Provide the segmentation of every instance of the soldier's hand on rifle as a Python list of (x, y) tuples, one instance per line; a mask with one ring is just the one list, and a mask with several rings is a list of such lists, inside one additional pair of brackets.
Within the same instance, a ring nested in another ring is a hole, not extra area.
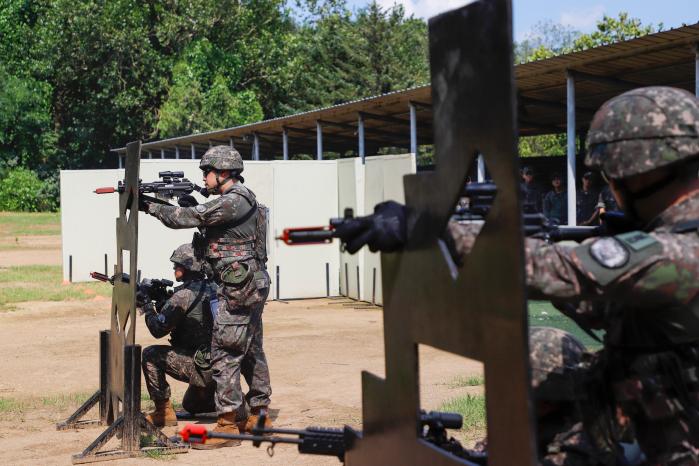
[(151, 203), (145, 199), (141, 196), (140, 198), (139, 196), (139, 211), (141, 211), (147, 213), (149, 212), (149, 208)]
[(367, 216), (347, 219), (335, 228), (336, 235), (345, 245), (346, 251), (353, 254), (363, 246), (368, 245), (371, 251), (394, 252), (404, 247), (407, 235), (407, 210), (405, 206), (393, 201), (388, 201), (375, 205), (374, 214)]
[(181, 195), (178, 199), (178, 203), (180, 207), (193, 207), (198, 205), (199, 204), (197, 200), (193, 196), (189, 194)]

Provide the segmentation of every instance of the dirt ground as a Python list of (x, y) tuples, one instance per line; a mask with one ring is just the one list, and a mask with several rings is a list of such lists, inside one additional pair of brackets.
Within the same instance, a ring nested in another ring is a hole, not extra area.
[(50, 235), (28, 235), (26, 236), (5, 236), (0, 238), (0, 267), (27, 265), (61, 265), (61, 240), (60, 236)]
[[(96, 390), (98, 382), (98, 331), (108, 327), (109, 299), (97, 298), (92, 301), (22, 303), (16, 311), (0, 313), (0, 397), (34, 401), (35, 408), (18, 413), (0, 413), (0, 464), (70, 464), (71, 454), (78, 453), (100, 434), (103, 428), (95, 427), (77, 431), (56, 431), (53, 424), (70, 414), (76, 404), (53, 402)], [(380, 376), (384, 373), (382, 319), (380, 308), (355, 309), (344, 300), (321, 299), (268, 303), (264, 313), (265, 341), (273, 386), (272, 407), (277, 427), (304, 427), (312, 425), (361, 427), (361, 403), (360, 370), (368, 370)], [(427, 348), (421, 354), (423, 408), (436, 410), (443, 401), (466, 393), (475, 387), (452, 388), (454, 377), (480, 373), (480, 364)], [(297, 456), (294, 446), (277, 446), (274, 458), (268, 457), (264, 450), (245, 445), (212, 451), (194, 451), (165, 459), (181, 464), (292, 465), (337, 465), (338, 460), (327, 457)], [(143, 321), (139, 318), (136, 342), (145, 346), (156, 342), (148, 333)], [(115, 460), (112, 464), (142, 464), (156, 459)], [(174, 398), (181, 399), (185, 386), (173, 381)], [(164, 430), (169, 436), (175, 433), (175, 427)]]

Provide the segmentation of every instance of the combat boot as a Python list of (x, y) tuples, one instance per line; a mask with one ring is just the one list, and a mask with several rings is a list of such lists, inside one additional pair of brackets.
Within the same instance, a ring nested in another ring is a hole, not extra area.
[(164, 399), (162, 400), (154, 400), (155, 406), (155, 410), (149, 413), (145, 416), (148, 421), (158, 427), (171, 426), (177, 426), (177, 417), (173, 406), (169, 399)]
[[(236, 435), (241, 433), (236, 422), (236, 412), (229, 412), (218, 416), (217, 426), (212, 431), (216, 433), (232, 434)], [(239, 440), (216, 438), (206, 439), (206, 443), (202, 444), (192, 444), (192, 448), (203, 450), (215, 449), (225, 447), (239, 446), (242, 442)]]
[(251, 408), (251, 413), (247, 420), (245, 424), (245, 433), (252, 433), (252, 429), (257, 425), (260, 413), (263, 411), (267, 414), (265, 421), (264, 428), (272, 428), (272, 422), (269, 416), (269, 412), (267, 406), (260, 406)]

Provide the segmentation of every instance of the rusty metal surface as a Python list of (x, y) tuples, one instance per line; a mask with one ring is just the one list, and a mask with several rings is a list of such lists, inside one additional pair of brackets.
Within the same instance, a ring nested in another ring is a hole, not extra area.
[[(447, 465), (467, 463), (417, 439), (419, 392), (418, 344), (424, 344), (483, 362), (485, 371), (489, 456), (489, 466), (534, 465), (536, 454), (529, 391), (527, 321), (524, 280), (522, 229), (519, 211), (511, 21), (510, 0), (482, 0), (429, 20), (436, 163), (435, 172), (405, 176), (406, 204), (420, 215), (403, 254), (383, 254), (382, 263), (385, 295), (384, 322), (386, 380), (363, 372), (363, 418), (364, 436), (347, 455), (347, 465)], [(462, 190), (467, 172), (478, 153), (482, 153), (499, 192), (478, 240), (455, 277), (438, 242)]]
[[(132, 279), (127, 282), (115, 278), (113, 290), (111, 313), (109, 364), (109, 387), (107, 415), (109, 423), (123, 414), (124, 388), (124, 362), (123, 358), (125, 346), (135, 344), (136, 300), (137, 280)], [(117, 260), (115, 267), (115, 274), (118, 278), (123, 273), (129, 273), (132, 278), (137, 276), (138, 211), (139, 193), (138, 189), (140, 162), (140, 141), (128, 143), (125, 170), (125, 191), (119, 194), (119, 216), (116, 220)]]

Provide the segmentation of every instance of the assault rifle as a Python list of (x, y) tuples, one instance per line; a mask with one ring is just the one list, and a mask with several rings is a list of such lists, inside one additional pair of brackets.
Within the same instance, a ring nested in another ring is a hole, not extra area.
[[(165, 204), (169, 204), (164, 199), (178, 198), (196, 192), (207, 198), (209, 194), (205, 187), (201, 187), (184, 177), (184, 172), (180, 171), (161, 171), (158, 175), (162, 180), (158, 181), (142, 183), (139, 179), (139, 194), (143, 195), (152, 193), (157, 197), (146, 196), (142, 196), (146, 201)], [(123, 193), (125, 189), (125, 185), (123, 181), (119, 181), (117, 187), (103, 187), (95, 189), (95, 194)]]
[[(156, 309), (160, 308), (164, 302), (172, 296), (174, 290), (170, 289), (174, 284), (171, 280), (163, 279), (153, 279), (143, 278), (137, 285), (137, 306), (142, 308), (147, 304), (151, 302), (156, 302)], [(130, 283), (130, 278), (129, 274), (124, 273), (119, 277), (116, 275), (110, 276), (97, 272), (91, 272), (90, 276), (94, 279), (104, 282), (108, 282), (114, 285), (115, 281), (119, 279), (125, 283)]]
[[(255, 447), (260, 447), (262, 443), (268, 443), (267, 452), (272, 457), (274, 453), (274, 447), (278, 444), (296, 444), (300, 454), (335, 456), (344, 463), (345, 453), (353, 448), (355, 441), (362, 437), (362, 433), (348, 426), (341, 428), (310, 427), (305, 429), (264, 428), (267, 413), (263, 411), (258, 419), (257, 425), (252, 429), (252, 434), (231, 434), (219, 433), (209, 430), (203, 425), (188, 424), (179, 433), (179, 438), (188, 443), (206, 443), (207, 439), (214, 438), (247, 441), (251, 441)], [(428, 413), (421, 410), (419, 430), (419, 434), (422, 439), (457, 456), (482, 464), (481, 458), (485, 456), (462, 448), (457, 440), (447, 437), (446, 429), (460, 429), (463, 423), (461, 414), (432, 411)]]
[[(578, 227), (561, 226), (548, 219), (542, 214), (522, 214), (524, 232), (526, 236), (541, 238), (550, 242), (567, 241), (575, 241), (580, 242), (592, 237), (619, 234), (634, 229), (635, 225), (621, 212), (606, 212), (601, 214), (602, 224), (594, 227), (576, 226)], [(497, 192), (497, 186), (492, 183), (470, 183), (465, 186), (459, 206), (455, 209), (452, 219), (461, 222), (480, 222), (485, 221)], [(332, 218), (327, 226), (292, 228), (284, 229), (282, 234), (276, 238), (289, 245), (314, 244), (329, 243), (338, 236), (336, 229), (346, 221), (353, 218), (353, 209), (347, 208), (342, 218)]]

